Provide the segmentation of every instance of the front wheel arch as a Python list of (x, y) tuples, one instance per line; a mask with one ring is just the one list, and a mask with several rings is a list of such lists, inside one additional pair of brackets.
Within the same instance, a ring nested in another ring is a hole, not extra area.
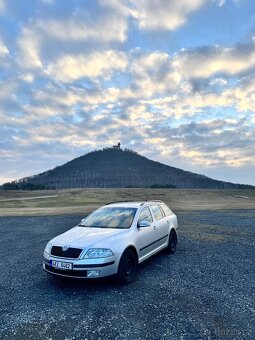
[(131, 245), (127, 247), (123, 252), (123, 253), (127, 250), (129, 249), (133, 251), (135, 253), (137, 260), (138, 263), (138, 254), (136, 249), (135, 246)]

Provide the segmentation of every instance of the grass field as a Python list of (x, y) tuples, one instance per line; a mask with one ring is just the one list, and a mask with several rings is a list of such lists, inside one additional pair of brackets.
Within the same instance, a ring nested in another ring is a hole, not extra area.
[(175, 211), (213, 210), (236, 209), (255, 209), (255, 190), (189, 190), (167, 189), (101, 189), (81, 189), (59, 190), (35, 191), (0, 191), (0, 216), (45, 215), (74, 214), (84, 214), (106, 203), (121, 200), (138, 200), (136, 201), (147, 200), (160, 199), (165, 202)]

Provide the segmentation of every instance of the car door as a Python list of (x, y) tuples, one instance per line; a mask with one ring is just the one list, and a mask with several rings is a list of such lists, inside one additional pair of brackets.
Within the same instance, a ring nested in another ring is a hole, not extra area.
[(173, 228), (177, 229), (178, 227), (177, 220), (175, 215), (171, 210), (166, 204), (160, 204), (160, 205), (166, 216), (165, 218), (167, 222), (167, 227), (169, 231)]
[(154, 223), (156, 230), (156, 238), (155, 247), (157, 248), (167, 243), (169, 232), (168, 222), (166, 217), (163, 211), (159, 205), (158, 204), (154, 204), (150, 206), (154, 217)]
[(146, 221), (150, 223), (150, 226), (146, 227), (142, 227), (138, 228), (137, 233), (137, 247), (139, 251), (139, 259), (141, 260), (147, 256), (150, 252), (154, 250), (155, 246), (155, 241), (157, 237), (157, 230), (154, 224), (152, 214), (149, 207), (145, 205), (141, 210), (139, 214), (138, 221), (138, 223), (142, 221)]

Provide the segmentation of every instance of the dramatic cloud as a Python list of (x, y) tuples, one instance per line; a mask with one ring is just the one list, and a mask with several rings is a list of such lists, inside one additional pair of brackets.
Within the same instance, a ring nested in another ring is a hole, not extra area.
[[(255, 44), (251, 28), (246, 22), (252, 22), (252, 11), (248, 9), (242, 12), (234, 2), (206, 0), (148, 1), (101, 0), (88, 2), (76, 1), (35, 0), (30, 2), (21, 0), (19, 5), (15, 0), (0, 1), (0, 15), (3, 25), (0, 35), (0, 159), (1, 167), (0, 180), (4, 181), (21, 177), (46, 170), (94, 149), (112, 145), (119, 141), (125, 146), (164, 163), (221, 178), (220, 170), (233, 181), (243, 182), (242, 177), (238, 172), (244, 171), (250, 182), (255, 184), (251, 174), (254, 166), (255, 130)], [(232, 19), (244, 34), (235, 41), (228, 34)], [(218, 14), (226, 19), (217, 30)], [(196, 26), (201, 28), (200, 37), (193, 33)], [(246, 6), (254, 4), (246, 0)], [(213, 15), (207, 20), (211, 10)], [(206, 44), (201, 43), (206, 36)]]

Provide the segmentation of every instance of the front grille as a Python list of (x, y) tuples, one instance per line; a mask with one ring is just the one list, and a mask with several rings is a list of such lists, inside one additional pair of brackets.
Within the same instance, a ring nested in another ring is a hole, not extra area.
[(74, 248), (69, 248), (65, 251), (63, 251), (61, 246), (53, 246), (51, 250), (51, 255), (66, 258), (78, 258), (80, 255), (82, 251), (82, 249)]
[(63, 270), (52, 267), (50, 265), (46, 264), (45, 265), (45, 269), (49, 272), (55, 274), (59, 274), (72, 277), (87, 277), (87, 270)]

